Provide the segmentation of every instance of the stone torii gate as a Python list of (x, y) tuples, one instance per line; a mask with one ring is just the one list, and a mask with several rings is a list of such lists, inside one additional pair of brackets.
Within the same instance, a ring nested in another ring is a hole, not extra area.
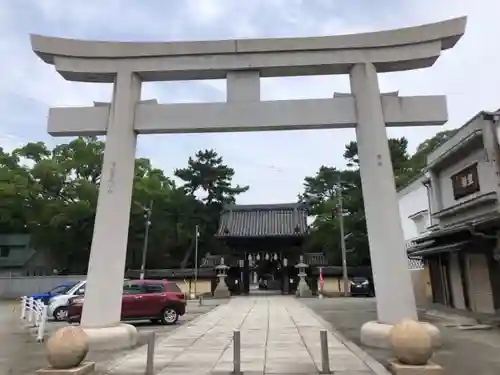
[[(111, 104), (97, 103), (94, 107), (74, 108), (50, 108), (47, 131), (54, 136), (106, 135), (106, 144), (90, 259), (82, 324), (93, 341), (122, 341), (122, 345), (133, 343), (137, 334), (134, 327), (120, 324), (121, 304), (137, 135), (142, 134), (258, 131), (312, 129), (355, 128), (357, 139), (371, 259), (377, 298), (378, 323), (362, 328), (366, 342), (403, 318), (417, 318), (414, 297), (407, 259), (385, 126), (443, 125), (447, 120), (446, 98), (442, 96), (400, 97), (396, 95), (380, 95), (377, 73), (418, 69), (432, 66), (443, 50), (452, 48), (465, 32), (466, 17), (427, 25), (373, 33), (307, 38), (260, 39), (183, 42), (110, 42), (77, 40), (31, 35), (32, 50), (45, 62), (52, 65), (66, 79), (72, 81), (110, 83), (114, 86)], [(327, 99), (260, 101), (260, 77), (268, 77), (349, 74), (352, 93)], [(227, 103), (158, 104), (154, 101), (141, 102), (141, 81), (227, 79)]]

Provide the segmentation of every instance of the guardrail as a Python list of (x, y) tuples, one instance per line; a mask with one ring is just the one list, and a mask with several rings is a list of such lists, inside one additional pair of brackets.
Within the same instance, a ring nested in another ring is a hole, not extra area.
[(24, 296), (20, 298), (21, 304), (21, 320), (25, 320), (29, 323), (30, 327), (37, 327), (37, 342), (43, 342), (44, 340), (45, 331), (47, 319), (47, 312), (48, 306), (42, 302), (31, 297)]

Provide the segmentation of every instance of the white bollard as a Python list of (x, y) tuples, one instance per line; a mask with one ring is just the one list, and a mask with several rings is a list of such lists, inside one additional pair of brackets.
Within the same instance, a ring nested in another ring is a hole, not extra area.
[(26, 296), (22, 296), (24, 297), (21, 297), (21, 318), (19, 319), (23, 320), (26, 319), (26, 301), (27, 297)]
[(35, 318), (34, 327), (38, 327), (37, 328), (40, 326), (40, 322), (41, 314), (40, 314), (38, 305), (35, 301), (34, 310), (35, 308)]
[(43, 305), (40, 315), (41, 321), (40, 319), (40, 324), (38, 328), (37, 337), (37, 342), (41, 343), (42, 342), (44, 341), (45, 331), (47, 319), (47, 314), (48, 306), (44, 304)]
[(29, 296), (27, 300), (28, 318), (28, 322), (31, 324), (33, 322), (34, 304), (34, 299), (30, 297)]
[(39, 327), (43, 318), (43, 309), (45, 305), (40, 301), (36, 300), (33, 302), (35, 302), (36, 320), (35, 326), (38, 327)]

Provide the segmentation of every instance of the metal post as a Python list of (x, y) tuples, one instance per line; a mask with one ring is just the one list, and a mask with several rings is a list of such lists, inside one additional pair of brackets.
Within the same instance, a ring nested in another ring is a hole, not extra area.
[(321, 352), (322, 368), (320, 372), (322, 374), (331, 374), (331, 371), (329, 365), (329, 355), (328, 346), (327, 331), (325, 330), (321, 330), (320, 332)]
[(151, 224), (151, 220), (150, 222), (152, 211), (153, 206), (153, 202), (151, 199), (150, 203), (149, 208), (145, 208), (145, 212), (144, 216), (145, 220), (145, 236), (143, 245), (142, 256), (141, 268), (140, 275), (140, 279), (143, 280), (145, 276), (146, 263), (147, 253), (148, 244), (149, 232), (149, 228)]
[(153, 332), (151, 332), (149, 337), (147, 351), (147, 355), (146, 370), (145, 375), (154, 375), (154, 362), (155, 344), (155, 340), (156, 334), (153, 330)]
[(196, 299), (197, 293), (197, 289), (198, 269), (198, 245), (199, 231), (199, 227), (200, 226), (196, 225), (195, 230), (195, 264), (194, 281), (195, 279), (194, 288), (194, 296)]
[(233, 335), (233, 374), (238, 375), (242, 374), (241, 373), (241, 352), (240, 331), (238, 330), (234, 330)]
[(338, 208), (339, 222), (341, 242), (342, 262), (342, 268), (344, 288), (344, 296), (349, 296), (349, 284), (347, 268), (346, 249), (345, 236), (344, 232), (343, 199), (342, 195), (341, 182), (339, 178), (338, 185)]

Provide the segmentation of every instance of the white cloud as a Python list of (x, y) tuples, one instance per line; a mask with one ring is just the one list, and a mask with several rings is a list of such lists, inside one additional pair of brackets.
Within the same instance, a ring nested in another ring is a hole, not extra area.
[[(0, 56), (5, 74), (0, 89), (0, 109), (4, 117), (0, 127), (0, 145), (12, 145), (18, 141), (52, 140), (44, 132), (48, 106), (69, 105), (90, 105), (93, 101), (110, 100), (111, 86), (65, 82), (53, 69), (42, 62), (31, 52), (28, 36), (29, 32), (69, 37), (111, 40), (185, 40), (260, 37), (307, 36), (351, 33), (417, 25), (463, 15), (470, 16), (466, 35), (454, 49), (446, 51), (434, 67), (424, 70), (380, 75), (380, 84), (383, 91), (399, 90), (402, 95), (448, 94), (450, 121), (446, 127), (457, 127), (479, 110), (500, 108), (500, 101), (497, 93), (500, 81), (497, 71), (500, 64), (500, 52), (496, 46), (500, 28), (497, 18), (500, 4), (489, 0), (466, 1), (422, 0), (371, 2), (360, 0), (337, 2), (329, 0), (262, 0), (244, 1), (222, 0), (121, 0), (73, 2), (62, 0), (3, 0), (0, 9)], [(292, 201), (300, 191), (305, 174), (313, 174), (321, 164), (343, 166), (343, 146), (355, 137), (353, 130), (329, 130), (331, 131), (184, 135), (140, 137), (139, 154), (150, 158), (168, 173), (185, 165), (187, 158), (201, 148), (215, 148), (236, 171), (236, 182), (251, 185), (251, 189), (239, 201), (260, 203)], [(308, 77), (262, 80), (262, 96), (263, 100), (294, 98), (331, 97), (335, 91), (349, 91), (347, 76), (337, 77)], [(223, 81), (144, 84), (143, 98), (156, 98), (163, 102), (225, 101), (225, 87)], [(408, 136), (411, 148), (440, 129), (434, 128), (390, 129), (390, 136)]]

